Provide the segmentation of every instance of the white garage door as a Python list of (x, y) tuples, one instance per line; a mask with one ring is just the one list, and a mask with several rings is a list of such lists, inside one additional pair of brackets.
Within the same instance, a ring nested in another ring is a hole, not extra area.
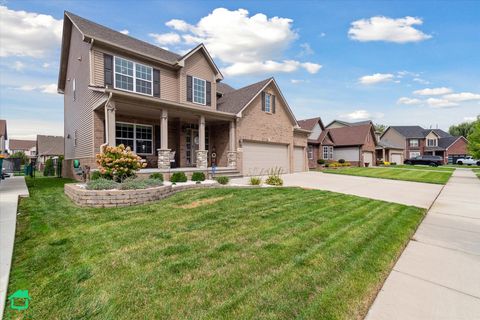
[(394, 154), (391, 154), (390, 162), (393, 162), (397, 164), (401, 164), (403, 163), (402, 159), (402, 155), (397, 153), (392, 153)]
[(370, 165), (368, 166), (372, 166), (376, 164), (373, 161), (373, 153), (371, 152), (363, 152), (363, 159), (364, 163), (368, 163)]
[(359, 148), (357, 147), (346, 147), (342, 148), (334, 147), (333, 154), (334, 160), (337, 161), (341, 159), (345, 160), (346, 161), (359, 161)]
[(294, 150), (294, 172), (303, 172), (305, 167), (305, 155), (304, 148), (302, 147), (295, 147)]
[(281, 168), (283, 173), (289, 173), (289, 168), (288, 145), (247, 142), (243, 142), (243, 175), (254, 175), (267, 174), (270, 169), (276, 168)]

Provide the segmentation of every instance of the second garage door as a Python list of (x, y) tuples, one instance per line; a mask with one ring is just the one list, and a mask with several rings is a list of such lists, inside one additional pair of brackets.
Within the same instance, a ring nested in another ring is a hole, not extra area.
[(368, 163), (370, 167), (371, 166), (376, 165), (373, 162), (373, 153), (371, 152), (363, 152), (363, 159), (364, 163)]
[(302, 147), (295, 147), (294, 150), (294, 172), (303, 172), (305, 169), (305, 155), (304, 148)]
[(391, 156), (390, 162), (391, 162), (401, 165), (399, 164), (403, 164), (402, 157), (402, 155), (398, 153), (392, 153)]
[(249, 142), (243, 142), (243, 174), (248, 176), (253, 175), (267, 174), (269, 170), (276, 167), (282, 169), (282, 173), (289, 173), (289, 166), (288, 147), (287, 145), (273, 144)]

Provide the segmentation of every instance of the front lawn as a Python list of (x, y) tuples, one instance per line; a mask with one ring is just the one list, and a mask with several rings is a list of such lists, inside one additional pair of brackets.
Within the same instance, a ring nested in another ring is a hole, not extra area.
[(476, 174), (479, 179), (480, 177), (480, 169), (473, 169), (472, 171)]
[[(424, 209), (324, 191), (295, 188), (221, 189), (196, 190), (180, 193), (154, 204), (118, 209), (87, 209), (74, 206), (63, 194), (63, 184), (69, 180), (54, 178), (37, 178), (34, 187), (29, 178), (30, 198), (21, 200), (9, 292), (27, 288), (32, 298), (28, 312), (31, 319), (331, 319), (359, 319), (364, 317), (377, 292), (423, 216)], [(7, 316), (15, 317), (17, 313), (7, 309)]]
[(354, 167), (348, 167), (350, 168), (327, 169), (321, 171), (326, 173), (350, 175), (386, 179), (400, 180), (440, 184), (446, 184), (453, 172), (453, 170), (412, 170), (392, 168), (376, 168)]
[(392, 166), (386, 167), (389, 168), (410, 169), (417, 170), (424, 170), (443, 171), (452, 171), (452, 173), (455, 169), (454, 167), (440, 166), (435, 167), (431, 166), (423, 165), (396, 165)]

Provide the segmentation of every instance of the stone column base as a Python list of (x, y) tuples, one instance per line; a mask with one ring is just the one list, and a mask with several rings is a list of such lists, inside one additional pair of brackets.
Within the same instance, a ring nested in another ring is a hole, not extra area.
[(203, 169), (207, 169), (208, 167), (208, 151), (206, 150), (197, 150), (196, 153), (196, 164), (197, 168)]
[(233, 151), (228, 151), (227, 154), (227, 166), (232, 168), (236, 168), (237, 166), (237, 152)]
[(157, 149), (158, 153), (158, 168), (161, 169), (170, 169), (170, 149)]

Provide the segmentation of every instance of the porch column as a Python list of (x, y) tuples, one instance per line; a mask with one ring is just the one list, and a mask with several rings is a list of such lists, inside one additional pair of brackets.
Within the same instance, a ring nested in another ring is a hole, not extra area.
[(207, 169), (208, 165), (208, 152), (205, 148), (205, 116), (201, 115), (199, 118), (199, 150), (196, 151), (196, 156), (197, 162), (196, 164), (197, 168), (206, 169)]
[(230, 167), (236, 168), (237, 164), (236, 144), (235, 133), (235, 124), (234, 120), (231, 120), (229, 126), (229, 150), (227, 153), (227, 166)]
[(109, 103), (105, 105), (105, 128), (106, 140), (108, 144), (108, 146), (115, 146), (116, 144), (116, 121), (115, 112), (116, 110), (114, 101), (110, 101)]
[(382, 161), (385, 162), (388, 160), (385, 158), (385, 149), (386, 148), (382, 147)]
[(168, 112), (166, 109), (162, 109), (160, 123), (160, 137), (161, 135), (160, 144), (160, 149), (157, 149), (158, 155), (158, 168), (163, 169), (170, 169), (170, 157), (171, 151), (168, 147)]

